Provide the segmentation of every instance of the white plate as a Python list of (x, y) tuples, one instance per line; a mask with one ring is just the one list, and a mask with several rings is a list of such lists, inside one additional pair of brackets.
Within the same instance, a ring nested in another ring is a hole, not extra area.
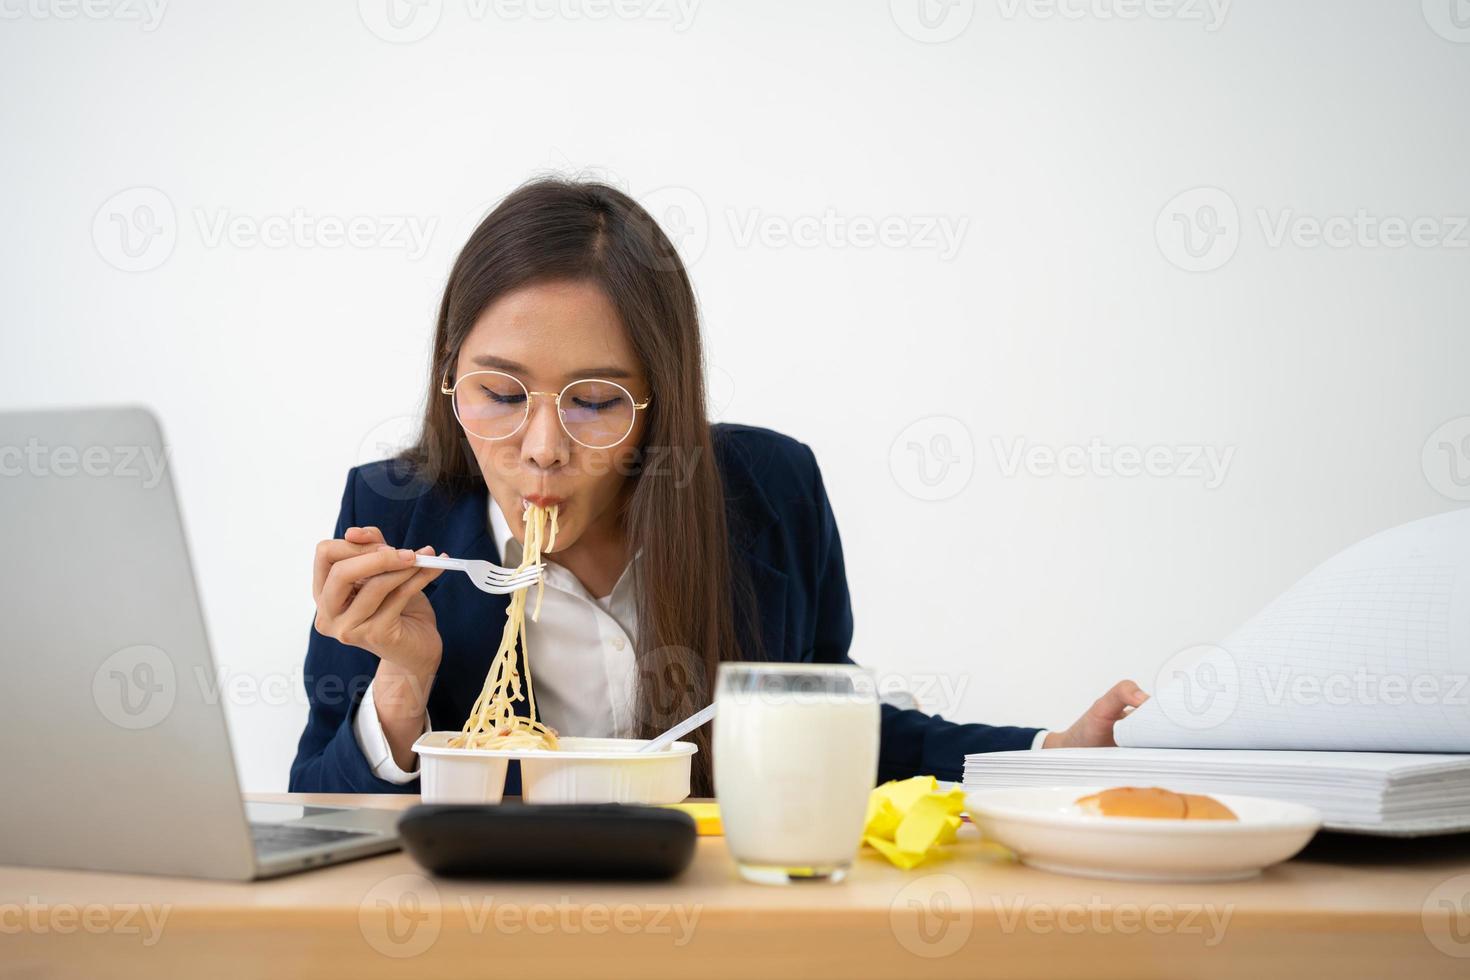
[(412, 747), (421, 759), (421, 797), (425, 803), (497, 803), (501, 801), (509, 760), (520, 760), (522, 799), (528, 803), (677, 803), (688, 797), (695, 744), (678, 741), (663, 751), (644, 755), (636, 752), (645, 740), (560, 737), (558, 750), (530, 749), (489, 750), (448, 747), (448, 743), (459, 731), (426, 732)]
[(1249, 796), (1214, 795), (1237, 814), (1239, 821), (1199, 821), (1101, 816), (1080, 811), (1074, 800), (1107, 787), (1065, 786), (979, 790), (966, 795), (966, 810), (985, 836), (1007, 846), (1026, 864), (1040, 869), (1081, 876), (1154, 881), (1226, 881), (1254, 877), (1264, 868), (1294, 856), (1308, 843), (1321, 825), (1321, 814), (1309, 806)]

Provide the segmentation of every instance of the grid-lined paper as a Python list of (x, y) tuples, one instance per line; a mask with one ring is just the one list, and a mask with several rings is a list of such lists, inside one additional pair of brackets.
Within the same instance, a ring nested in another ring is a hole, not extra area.
[(1373, 536), (1324, 563), (1211, 650), (1177, 656), (1160, 673), (1152, 699), (1114, 728), (1119, 745), (1139, 747), (1350, 750), (1406, 752), (1470, 752), (1470, 508), (1418, 521)]

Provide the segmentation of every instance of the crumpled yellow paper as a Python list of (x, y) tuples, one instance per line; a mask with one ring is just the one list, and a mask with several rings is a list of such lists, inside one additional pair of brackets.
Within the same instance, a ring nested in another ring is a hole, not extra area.
[(935, 776), (918, 776), (903, 780), (890, 781), (875, 788), (870, 795), (863, 839), (896, 866), (906, 870), (937, 854), (944, 845), (953, 841), (962, 822), (963, 792), (959, 787), (940, 793)]

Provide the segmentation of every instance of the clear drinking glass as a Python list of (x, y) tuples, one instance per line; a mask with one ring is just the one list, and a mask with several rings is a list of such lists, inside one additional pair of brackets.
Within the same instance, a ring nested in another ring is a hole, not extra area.
[(869, 795), (877, 776), (880, 717), (873, 674), (861, 667), (840, 665), (725, 663), (719, 667), (713, 739), (714, 779), (726, 841), (743, 878), (760, 883), (777, 884), (810, 881), (840, 882), (846, 875), (860, 846)]

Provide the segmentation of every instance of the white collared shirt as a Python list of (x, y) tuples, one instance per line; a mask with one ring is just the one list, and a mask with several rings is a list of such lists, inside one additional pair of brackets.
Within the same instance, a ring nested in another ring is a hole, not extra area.
[[(637, 631), (637, 606), (631, 561), (607, 597), (593, 597), (573, 574), (554, 562), (547, 562), (544, 574), (545, 590), (538, 622), (528, 618), (536, 596), (532, 591), (525, 628), (539, 719), (564, 736), (632, 737), (637, 674), (634, 654)], [(375, 707), (371, 683), (365, 693), (354, 723), (356, 739), (375, 776), (391, 783), (404, 784), (418, 777), (417, 758), (412, 772), (401, 769), (394, 760)], [(520, 563), (522, 548), (492, 495), (489, 505), (489, 522), (503, 565), (513, 567)], [(1038, 731), (1031, 748), (1041, 749), (1047, 730)], [(423, 731), (430, 731), (430, 721), (426, 714)], [(457, 728), (462, 720), (454, 719), (450, 727)]]

